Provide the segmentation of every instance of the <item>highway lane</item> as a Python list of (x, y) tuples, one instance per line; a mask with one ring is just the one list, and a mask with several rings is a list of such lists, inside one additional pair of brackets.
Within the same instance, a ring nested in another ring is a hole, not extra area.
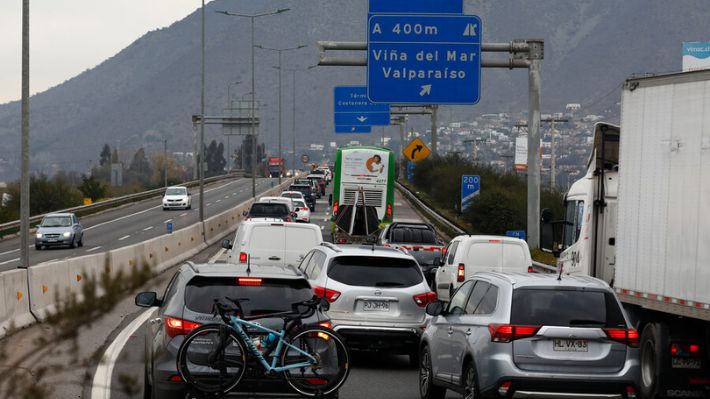
[[(72, 249), (64, 248), (54, 248), (35, 250), (33, 244), (30, 248), (30, 261), (32, 265), (105, 251), (137, 243), (166, 233), (166, 224), (172, 221), (174, 232), (199, 221), (199, 191), (192, 187), (193, 206), (191, 210), (176, 210), (162, 211), (161, 198), (154, 198), (116, 208), (94, 215), (81, 218), (80, 222), (84, 228), (84, 247)], [(242, 178), (216, 182), (205, 187), (205, 218), (210, 217), (237, 205), (251, 197), (251, 180)], [(0, 271), (15, 269), (19, 264), (19, 237), (0, 241)], [(276, 179), (257, 179), (257, 193), (263, 192), (277, 184)], [(34, 242), (32, 237), (29, 242)]]

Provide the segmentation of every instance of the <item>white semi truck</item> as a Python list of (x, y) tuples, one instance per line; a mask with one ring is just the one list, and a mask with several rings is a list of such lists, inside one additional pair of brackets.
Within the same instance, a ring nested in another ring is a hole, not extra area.
[[(643, 398), (667, 397), (710, 398), (710, 70), (630, 79), (624, 84), (621, 107), (621, 127), (602, 123), (596, 125), (593, 148), (586, 176), (573, 184), (565, 198), (566, 215), (557, 242), (544, 244), (559, 256), (558, 267), (562, 274), (586, 274), (605, 280), (612, 286), (635, 323), (640, 335), (641, 371), (640, 391)], [(543, 224), (543, 237), (553, 237), (550, 224)]]

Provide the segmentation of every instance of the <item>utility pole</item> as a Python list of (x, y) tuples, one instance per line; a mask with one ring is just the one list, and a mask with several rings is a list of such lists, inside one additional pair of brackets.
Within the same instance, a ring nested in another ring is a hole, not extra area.
[[(204, 130), (205, 108), (205, 0), (202, 0), (201, 15), (201, 89), (200, 136), (198, 162), (199, 184), (200, 199), (199, 204), (199, 216), (200, 220), (204, 225), (204, 140)], [(202, 239), (206, 239), (205, 234)]]
[(527, 180), (528, 184), (527, 197), (527, 234), (529, 247), (534, 249), (540, 246), (540, 152), (540, 67), (542, 56), (542, 41), (529, 41), (530, 49), (528, 54), (529, 92), (528, 137), (528, 171)]
[(288, 71), (292, 72), (293, 85), (292, 90), (292, 127), (293, 131), (292, 140), (292, 163), (291, 167), (293, 171), (293, 175), (295, 176), (296, 162), (296, 137), (297, 133), (296, 118), (296, 94), (297, 86), (296, 73), (300, 71), (300, 72), (304, 72), (312, 69), (317, 67), (317, 65), (312, 65), (305, 68), (297, 68), (285, 69)]
[(168, 185), (168, 167), (167, 146), (167, 139), (164, 139), (164, 180), (165, 186), (167, 189)]
[(556, 134), (555, 126), (555, 122), (566, 122), (569, 120), (566, 118), (550, 118), (541, 120), (541, 122), (551, 122), (551, 163), (550, 186), (553, 190), (556, 185), (556, 162), (555, 139), (555, 132)]
[(431, 116), (431, 146), (432, 146), (431, 150), (434, 155), (438, 155), (438, 142), (437, 144), (438, 127), (437, 123), (438, 105), (432, 105), (431, 108), (432, 111)]
[(23, 0), (22, 5), (22, 49), (21, 94), (22, 98), (21, 103), (21, 150), (22, 154), (21, 159), (21, 227), (21, 268), (29, 268), (29, 230), (30, 202), (29, 197), (30, 193), (29, 160), (29, 121), (30, 73), (29, 31), (30, 27), (29, 20), (29, 0)]

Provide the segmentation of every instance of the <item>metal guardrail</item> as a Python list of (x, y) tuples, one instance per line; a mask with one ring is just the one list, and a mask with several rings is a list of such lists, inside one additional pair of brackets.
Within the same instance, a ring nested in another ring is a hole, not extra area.
[[(410, 201), (423, 211), (427, 216), (429, 218), (444, 226), (451, 231), (455, 232), (457, 234), (466, 234), (468, 233), (450, 220), (436, 212), (434, 209), (425, 202), (416, 196), (417, 195), (403, 185), (396, 181), (396, 186), (405, 196)], [(536, 272), (545, 273), (557, 273), (557, 267), (534, 261), (533, 262), (532, 267)]]
[[(61, 210), (54, 211), (49, 213), (54, 213), (69, 212), (76, 213), (81, 216), (91, 214), (105, 209), (112, 208), (117, 206), (163, 195), (165, 188), (162, 188), (131, 194), (96, 203), (89, 205), (84, 205)], [(0, 236), (19, 228), (21, 223), (18, 219), (14, 221), (0, 224)], [(234, 173), (207, 178), (203, 181), (207, 183), (239, 177), (243, 177), (244, 173)], [(35, 223), (41, 221), (46, 214), (31, 216), (29, 220), (31, 226)], [(192, 187), (199, 185), (199, 179), (181, 184), (179, 186)]]

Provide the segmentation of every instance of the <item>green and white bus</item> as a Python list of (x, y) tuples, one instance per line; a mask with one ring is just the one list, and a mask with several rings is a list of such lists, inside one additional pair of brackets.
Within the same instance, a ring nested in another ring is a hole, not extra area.
[(365, 205), (375, 207), (377, 211), (378, 218), (381, 224), (391, 223), (393, 219), (394, 206), (395, 157), (392, 150), (383, 147), (367, 146), (347, 146), (338, 148), (335, 163), (333, 194), (333, 215), (336, 216), (339, 208), (344, 205), (354, 205), (356, 197), (359, 204), (363, 203), (361, 196), (363, 196)]

